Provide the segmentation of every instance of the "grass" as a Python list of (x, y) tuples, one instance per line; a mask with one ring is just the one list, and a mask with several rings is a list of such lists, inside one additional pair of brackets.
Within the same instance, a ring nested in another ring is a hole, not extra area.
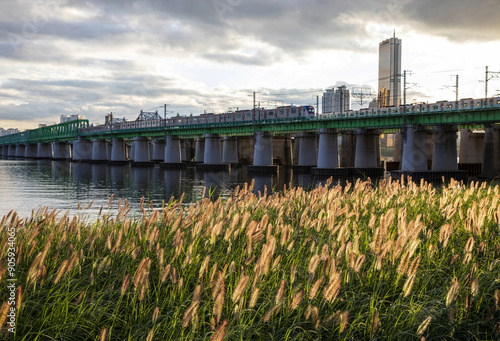
[[(16, 227), (17, 331), (16, 340), (286, 340), (322, 339), (361, 340), (492, 340), (500, 338), (500, 188), (474, 183), (467, 186), (454, 182), (440, 189), (425, 183), (402, 185), (399, 181), (383, 182), (376, 187), (367, 182), (358, 182), (344, 187), (327, 185), (307, 192), (299, 187), (271, 195), (254, 195), (249, 187), (239, 189), (226, 200), (205, 199), (188, 206), (172, 201), (161, 211), (143, 210), (143, 217), (128, 218), (128, 203), (121, 203), (117, 216), (102, 213), (92, 222), (44, 209), (27, 218), (20, 218), (13, 211), (1, 219), (0, 251), (0, 286), (7, 288), (8, 228)], [(6, 330), (5, 317), (0, 308), (1, 336), (13, 337)], [(9, 291), (1, 289), (0, 304), (8, 301)]]

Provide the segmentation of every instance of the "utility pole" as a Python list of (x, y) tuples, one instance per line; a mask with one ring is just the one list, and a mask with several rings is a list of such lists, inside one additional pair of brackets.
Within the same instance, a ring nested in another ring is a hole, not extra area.
[(446, 89), (454, 88), (453, 92), (454, 91), (456, 95), (456, 102), (458, 102), (459, 94), (459, 75), (452, 75), (452, 77), (454, 76), (456, 80), (455, 85), (453, 86), (446, 86), (446, 85), (442, 88), (448, 88)]
[(315, 116), (318, 115), (319, 115), (319, 95), (314, 95), (312, 96), (313, 98), (316, 97), (316, 111)]
[(256, 116), (256, 93), (258, 93), (254, 91), (253, 94), (253, 132), (255, 137), (256, 129), (256, 121), (255, 123)]
[(488, 96), (488, 81), (492, 79), (493, 78), (497, 78), (500, 76), (500, 72), (498, 72), (488, 71), (488, 66), (486, 66), (485, 71), (485, 81), (484, 79), (485, 85), (485, 100)]

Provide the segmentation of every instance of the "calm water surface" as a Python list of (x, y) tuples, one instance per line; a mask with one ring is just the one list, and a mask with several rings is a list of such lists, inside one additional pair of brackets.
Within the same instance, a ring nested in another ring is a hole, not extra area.
[[(33, 211), (45, 206), (65, 212), (69, 210), (71, 214), (82, 213), (78, 209), (79, 205), (86, 208), (83, 214), (96, 214), (102, 206), (107, 210), (109, 199), (113, 195), (112, 213), (116, 212), (119, 198), (129, 200), (133, 212), (139, 212), (140, 201), (143, 196), (146, 202), (153, 202), (154, 208), (159, 208), (172, 197), (178, 199), (185, 193), (184, 202), (192, 202), (203, 198), (204, 188), (210, 188), (205, 191), (205, 197), (209, 195), (225, 198), (238, 186), (255, 180), (255, 192), (264, 190), (265, 185), (269, 189), (281, 190), (285, 184), (310, 188), (320, 183), (324, 183), (324, 179), (316, 179), (309, 175), (293, 175), (290, 169), (280, 168), (278, 175), (268, 176), (249, 176), (245, 167), (227, 172), (198, 172), (192, 167), (182, 170), (166, 170), (158, 167), (150, 168), (138, 168), (127, 166), (112, 166), (96, 164), (63, 162), (59, 161), (45, 161), (8, 160), (2, 159), (0, 163), (0, 216), (6, 215), (12, 208), (22, 217), (29, 217)], [(92, 201), (94, 202), (90, 210), (86, 209)]]

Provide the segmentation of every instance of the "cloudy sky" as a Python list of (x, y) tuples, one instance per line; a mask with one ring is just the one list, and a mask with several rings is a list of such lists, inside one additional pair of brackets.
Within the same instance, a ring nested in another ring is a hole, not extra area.
[[(252, 92), (258, 92), (257, 99), (264, 107), (279, 104), (314, 104), (324, 89), (340, 84), (377, 90), (379, 42), (394, 35), (403, 40), (403, 69), (413, 71), (408, 78), (408, 101), (431, 101), (454, 98), (455, 75), (459, 75), (459, 94), (461, 98), (484, 96), (485, 65), (492, 71), (500, 71), (500, 0), (342, 0), (142, 0), (38, 0), (0, 0), (0, 127), (34, 128), (40, 123), (57, 123), (61, 114), (81, 114), (95, 123), (103, 122), (105, 114), (112, 112), (133, 121), (141, 110), (159, 110), (163, 115), (163, 105), (168, 104), (167, 113), (198, 114), (203, 112), (252, 107)], [(500, 78), (489, 81), (489, 95), (500, 93)], [(360, 107), (355, 98), (352, 107)]]

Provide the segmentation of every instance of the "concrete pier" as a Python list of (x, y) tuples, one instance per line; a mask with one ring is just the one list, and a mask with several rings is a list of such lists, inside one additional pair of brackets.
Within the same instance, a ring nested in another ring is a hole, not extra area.
[(128, 164), (127, 156), (126, 151), (126, 146), (125, 141), (121, 138), (113, 138), (111, 144), (112, 144), (111, 151), (111, 157), (109, 163), (109, 164), (114, 165), (123, 165)]
[(135, 153), (136, 145), (135, 141), (131, 143), (129, 157), (130, 161), (134, 161), (134, 157)]
[(35, 144), (27, 144), (25, 148), (25, 159), (35, 159), (37, 155), (38, 146)]
[(195, 141), (195, 156), (194, 161), (199, 163), (203, 163), (205, 161), (204, 160), (205, 140), (202, 138), (197, 138)]
[(111, 159), (112, 153), (112, 141), (107, 141), (106, 144), (106, 151), (108, 163)]
[(401, 168), (402, 171), (427, 171), (427, 160), (426, 137), (426, 132), (424, 127), (417, 126), (413, 125), (406, 126), (406, 135), (404, 140), (403, 149), (402, 167)]
[(8, 151), (8, 146), (6, 145), (4, 145), (0, 147), (1, 152), (1, 156), (3, 157), (7, 157)]
[(312, 167), (317, 167), (317, 138), (316, 133), (306, 132), (308, 133), (301, 133), (297, 135), (298, 140), (299, 144), (299, 151), (298, 164), (292, 167), (295, 172), (305, 172), (309, 173)]
[(136, 137), (135, 142), (134, 153), (134, 160), (131, 164), (132, 166), (141, 167), (154, 167), (154, 162), (150, 160), (149, 142), (147, 137)]
[(462, 129), (460, 132), (459, 160), (460, 164), (480, 164), (483, 162), (484, 150), (484, 133), (475, 133), (467, 129)]
[(457, 152), (457, 143), (456, 136), (457, 130), (456, 126), (434, 126), (434, 143), (432, 163), (432, 171), (458, 171)]
[(275, 173), (279, 167), (273, 165), (273, 134), (270, 132), (256, 132), (255, 135), (254, 151), (253, 164), (248, 166), (248, 172), (253, 173)]
[(331, 169), (339, 167), (338, 139), (338, 138), (336, 129), (321, 129), (319, 133), (319, 140), (318, 161), (317, 168), (326, 169)]
[(221, 139), (219, 135), (215, 134), (205, 134), (204, 163), (196, 163), (196, 170), (209, 171), (226, 171), (230, 169), (230, 165), (222, 163), (221, 152)]
[(239, 158), (238, 157), (238, 141), (237, 137), (233, 137), (227, 136), (223, 138), (223, 151), (222, 162), (225, 163), (234, 164), (238, 163)]
[(92, 156), (91, 163), (97, 164), (100, 163), (107, 163), (108, 159), (107, 149), (107, 145), (106, 140), (95, 139), (93, 140), (92, 141)]
[(356, 132), (357, 136), (356, 139), (355, 168), (378, 168), (377, 159), (377, 155), (379, 152), (376, 147), (377, 147), (376, 139), (378, 139), (378, 132), (372, 130), (358, 129)]
[(71, 158), (71, 149), (70, 144), (69, 144), (65, 142), (54, 142), (53, 145), (53, 159), (56, 161), (61, 161), (70, 160)]
[(36, 158), (39, 159), (52, 159), (53, 157), (52, 143), (38, 143), (37, 148), (37, 154)]
[(177, 169), (184, 168), (187, 164), (182, 163), (181, 142), (179, 136), (167, 136), (167, 138), (164, 153), (164, 162), (159, 165), (163, 168)]
[(17, 144), (19, 145), (16, 145), (16, 153), (15, 157), (18, 158), (24, 158), (25, 156), (25, 145), (21, 144)]
[(342, 131), (339, 151), (340, 161), (340, 167), (348, 168), (349, 167), (354, 167), (355, 162), (356, 146), (356, 136), (353, 130)]
[(149, 141), (149, 157), (150, 161), (153, 161), (154, 163), (154, 143), (153, 141)]
[(16, 145), (11, 144), (11, 145), (8, 146), (8, 151), (7, 156), (13, 158), (16, 156)]
[(91, 142), (86, 140), (79, 136), (77, 140), (73, 142), (73, 150), (72, 161), (75, 162), (90, 162), (92, 158), (92, 144)]
[(165, 149), (166, 143), (165, 145), (165, 140), (156, 140), (154, 141), (153, 150), (153, 155), (152, 160), (156, 163), (160, 163), (164, 161), (165, 159)]
[(500, 130), (494, 125), (489, 124), (485, 125), (484, 148), (484, 154), (483, 158), (482, 167), (481, 177), (487, 178), (491, 178), (496, 177), (500, 175)]

